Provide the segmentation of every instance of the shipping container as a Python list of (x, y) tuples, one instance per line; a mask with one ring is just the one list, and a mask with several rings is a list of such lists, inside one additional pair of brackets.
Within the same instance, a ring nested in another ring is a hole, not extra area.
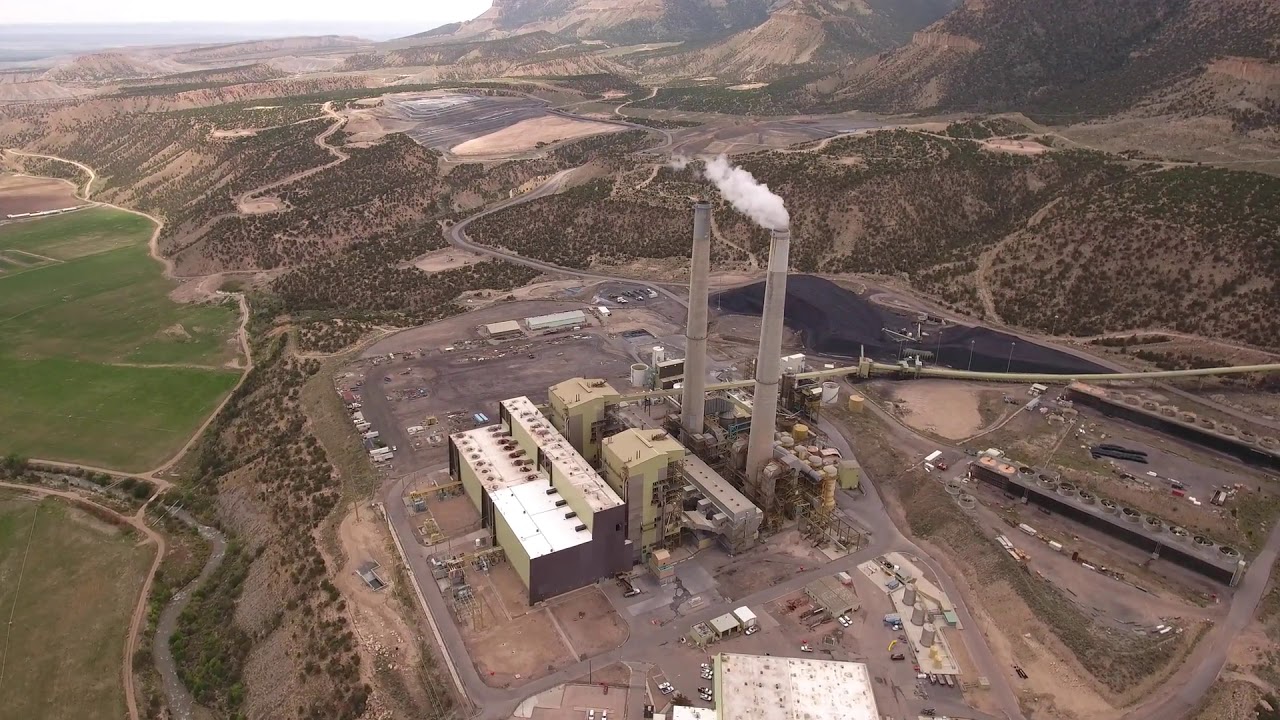
[(1034, 528), (1024, 523), (1017, 525), (1019, 529), (1026, 534), (1033, 537), (1037, 535), (1037, 532)]
[(926, 456), (925, 461), (927, 463), (931, 463), (938, 459), (942, 454), (941, 450), (936, 450)]
[(1060, 553), (1063, 549), (1063, 545), (1056, 541), (1051, 541), (1047, 544), (1054, 550)]

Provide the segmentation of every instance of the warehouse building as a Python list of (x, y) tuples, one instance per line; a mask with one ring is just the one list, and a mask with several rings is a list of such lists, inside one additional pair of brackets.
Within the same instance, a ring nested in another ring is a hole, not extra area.
[(487, 324), (483, 326), (485, 333), (490, 339), (497, 340), (509, 339), (521, 336), (522, 332), (518, 322), (513, 320)]
[(715, 720), (877, 720), (881, 720), (867, 666), (861, 663), (725, 653), (715, 656)]
[(583, 325), (586, 321), (586, 316), (582, 311), (577, 310), (529, 317), (525, 321), (529, 331), (540, 331), (551, 330)]
[(632, 552), (627, 536), (626, 508), (621, 499), (525, 396), (500, 403), (500, 423), (451, 435), (449, 447), (450, 475), (459, 482), (481, 515), (482, 526), (491, 530), (491, 540), (502, 548), (527, 589), (530, 604), (579, 588), (630, 568)]

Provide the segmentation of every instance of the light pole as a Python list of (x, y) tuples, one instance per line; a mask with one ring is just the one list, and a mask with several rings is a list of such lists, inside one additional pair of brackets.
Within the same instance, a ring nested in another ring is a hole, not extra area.
[(975, 342), (976, 341), (971, 339), (969, 345), (970, 343), (970, 352), (967, 371), (971, 371), (972, 367), (972, 364)]
[(1059, 315), (1055, 313), (1053, 316), (1053, 321), (1050, 335), (1056, 337), (1056, 326), (1058, 319)]
[(1011, 341), (1010, 348), (1006, 370), (1007, 375), (1011, 370), (1011, 364), (1013, 352), (1016, 345), (1016, 341)]

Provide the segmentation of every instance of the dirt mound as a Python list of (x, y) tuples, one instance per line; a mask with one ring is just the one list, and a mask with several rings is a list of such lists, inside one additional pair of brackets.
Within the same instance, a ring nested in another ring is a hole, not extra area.
[(452, 148), (453, 153), (460, 156), (482, 156), (517, 153), (535, 149), (540, 146), (558, 141), (624, 130), (621, 126), (603, 123), (579, 121), (557, 116), (525, 120), (493, 133), (464, 142)]
[(192, 339), (191, 335), (181, 323), (176, 323), (161, 331), (162, 335), (169, 339), (185, 342)]

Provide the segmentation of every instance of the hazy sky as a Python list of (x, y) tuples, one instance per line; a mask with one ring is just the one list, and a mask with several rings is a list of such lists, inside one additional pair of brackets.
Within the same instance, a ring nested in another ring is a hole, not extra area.
[(349, 21), (356, 25), (380, 25), (403, 26), (404, 35), (447, 23), (473, 18), (488, 8), (492, 0), (380, 0), (367, 6), (347, 0), (223, 0), (212, 2), (195, 2), (180, 0), (49, 0), (42, 2), (11, 2), (0, 0), (5, 23), (126, 23), (149, 22), (216, 22), (223, 23), (292, 22), (308, 24)]

